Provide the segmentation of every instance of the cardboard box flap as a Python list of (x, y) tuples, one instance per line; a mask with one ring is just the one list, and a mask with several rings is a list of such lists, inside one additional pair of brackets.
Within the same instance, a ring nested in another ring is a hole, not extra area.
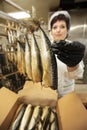
[(57, 109), (58, 117), (60, 121), (60, 125), (62, 125), (59, 127), (63, 129), (61, 130), (87, 130), (87, 112), (86, 108), (85, 108), (77, 94), (74, 92), (72, 92), (66, 95), (60, 99), (58, 100)]
[[(3, 86), (0, 90), (0, 130), (4, 130), (7, 129), (8, 126), (10, 121), (11, 121), (13, 115), (15, 110), (16, 110), (16, 108), (15, 103), (16, 103), (18, 98), (17, 94), (8, 89), (4, 87)], [(12, 109), (12, 114), (11, 112)]]
[(23, 89), (25, 89), (31, 86), (31, 87), (36, 85), (38, 83), (34, 83), (31, 81), (26, 81), (23, 87)]
[(29, 86), (25, 88), (27, 89), (20, 90), (18, 93), (19, 97), (19, 101), (20, 100), (28, 104), (29, 103), (31, 103), (33, 105), (39, 105), (44, 106), (48, 105), (52, 107), (56, 107), (57, 100), (58, 94), (56, 90), (52, 90), (52, 89), (48, 87), (49, 88), (42, 87), (41, 83), (36, 83), (31, 86), (31, 83), (29, 82), (27, 82), (27, 86)]

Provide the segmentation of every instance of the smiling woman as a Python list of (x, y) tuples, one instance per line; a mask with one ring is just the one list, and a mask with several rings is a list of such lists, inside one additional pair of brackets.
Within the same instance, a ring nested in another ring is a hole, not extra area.
[(70, 28), (70, 16), (68, 12), (66, 11), (56, 11), (51, 17), (49, 23), (50, 31), (53, 38), (52, 49), (55, 55), (57, 63), (58, 77), (58, 85), (57, 87), (58, 93), (60, 97), (63, 96), (68, 93), (74, 91), (75, 83), (75, 79), (81, 78), (83, 74), (83, 65), (82, 61), (81, 61), (84, 55), (85, 47), (84, 45), (77, 41), (71, 41), (67, 40), (68, 35)]

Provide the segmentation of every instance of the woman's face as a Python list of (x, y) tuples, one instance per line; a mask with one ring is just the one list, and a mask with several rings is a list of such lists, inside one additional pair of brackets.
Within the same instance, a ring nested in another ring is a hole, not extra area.
[(53, 37), (54, 41), (63, 40), (66, 38), (68, 32), (67, 28), (66, 23), (64, 20), (60, 20), (59, 22), (59, 20), (53, 24), (51, 31), (51, 33)]

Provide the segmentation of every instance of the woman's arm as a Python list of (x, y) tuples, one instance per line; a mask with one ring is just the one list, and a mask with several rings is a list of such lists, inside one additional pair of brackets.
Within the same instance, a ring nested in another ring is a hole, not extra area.
[(76, 70), (79, 66), (79, 64), (73, 67), (71, 67), (67, 66), (68, 73), (69, 72), (71, 72)]
[(79, 64), (74, 67), (67, 67), (67, 70), (65, 74), (68, 78), (73, 79), (79, 79), (83, 78), (84, 66), (83, 62), (82, 60)]

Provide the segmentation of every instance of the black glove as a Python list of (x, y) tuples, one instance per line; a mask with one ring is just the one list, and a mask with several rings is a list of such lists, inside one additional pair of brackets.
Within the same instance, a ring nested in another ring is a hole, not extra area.
[(77, 65), (82, 59), (84, 57), (85, 47), (83, 44), (77, 41), (71, 42), (62, 40), (58, 42), (51, 45), (52, 49), (55, 55), (56, 53), (58, 58), (59, 59), (68, 66), (71, 67), (73, 67)]

